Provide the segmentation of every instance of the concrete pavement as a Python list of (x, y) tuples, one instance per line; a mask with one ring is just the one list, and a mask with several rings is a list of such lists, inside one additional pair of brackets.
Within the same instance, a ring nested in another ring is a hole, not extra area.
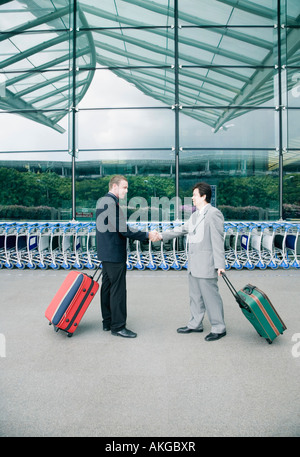
[(16, 270), (1, 269), (0, 274), (1, 299), (0, 310), (0, 389), (0, 436), (7, 437), (65, 437), (69, 436), (94, 437), (204, 437), (230, 436), (239, 437), (300, 436), (300, 400), (299, 396), (300, 352), (300, 323), (299, 293), (300, 270), (229, 270), (228, 275), (238, 290), (249, 282), (258, 286), (266, 292), (287, 326), (287, 330), (270, 345), (258, 335), (245, 318), (223, 281), (219, 279), (219, 286), (224, 302), (227, 336), (216, 342), (207, 342), (203, 339), (210, 330), (209, 320), (205, 317), (203, 334), (180, 335), (176, 331), (177, 327), (185, 325), (189, 318), (187, 271), (128, 271), (127, 276), (128, 302), (128, 328), (138, 333), (137, 339), (123, 339), (102, 331), (98, 293), (73, 337), (69, 339), (64, 332), (55, 333), (44, 316), (45, 310), (68, 271)]

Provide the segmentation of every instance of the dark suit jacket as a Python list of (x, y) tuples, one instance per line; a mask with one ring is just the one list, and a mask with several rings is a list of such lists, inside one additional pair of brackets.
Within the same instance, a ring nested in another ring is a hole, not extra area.
[(118, 198), (113, 193), (107, 193), (104, 197), (99, 199), (97, 203), (96, 214), (96, 234), (97, 252), (98, 260), (110, 262), (126, 262), (127, 258), (127, 238), (137, 240), (144, 241), (148, 239), (148, 232), (144, 232), (128, 228), (124, 215), (119, 206)]

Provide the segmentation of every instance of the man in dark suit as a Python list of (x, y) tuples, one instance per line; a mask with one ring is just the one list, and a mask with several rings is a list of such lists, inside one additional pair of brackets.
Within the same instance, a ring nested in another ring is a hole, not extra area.
[(109, 187), (109, 192), (103, 197), (98, 200), (96, 211), (96, 231), (97, 253), (98, 258), (102, 263), (101, 307), (103, 322), (103, 330), (110, 331), (114, 335), (129, 338), (133, 338), (138, 335), (126, 328), (127, 308), (126, 296), (127, 244), (127, 238), (142, 241), (149, 239), (152, 241), (158, 241), (158, 234), (156, 231), (146, 232), (135, 230), (128, 228), (124, 215), (119, 206), (119, 199), (123, 199), (128, 191), (128, 181), (124, 176), (116, 175), (110, 180)]

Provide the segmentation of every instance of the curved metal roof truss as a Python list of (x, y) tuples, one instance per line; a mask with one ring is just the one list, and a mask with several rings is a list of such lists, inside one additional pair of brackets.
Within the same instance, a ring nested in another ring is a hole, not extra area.
[[(277, 16), (272, 7), (272, 0), (267, 0), (263, 6), (253, 0), (198, 0), (196, 4), (188, 0), (179, 3), (178, 17), (179, 21), (178, 46), (179, 100), (183, 113), (209, 125), (216, 131), (230, 120), (253, 108), (271, 103), (274, 96), (274, 79), (277, 60), (277, 49), (274, 44)], [(77, 2), (76, 63), (76, 105), (80, 102), (90, 86), (96, 69), (109, 69), (118, 76), (133, 84), (145, 94), (169, 106), (174, 105), (175, 81), (175, 69), (174, 16), (173, 1), (119, 0), (83, 0)], [(0, 0), (0, 77), (5, 79), (5, 91), (0, 92), (0, 109), (10, 112), (17, 112), (23, 116), (59, 131), (65, 131), (58, 123), (67, 113), (71, 106), (73, 89), (72, 66), (74, 51), (72, 47), (72, 2), (65, 0), (29, 0)], [(289, 62), (291, 66), (287, 76), (288, 89), (292, 87), (294, 73), (298, 72), (300, 40), (299, 24), (300, 2), (291, 2), (288, 11), (288, 27), (282, 28), (282, 39), (286, 40), (285, 62)], [(13, 27), (6, 28), (13, 16)]]

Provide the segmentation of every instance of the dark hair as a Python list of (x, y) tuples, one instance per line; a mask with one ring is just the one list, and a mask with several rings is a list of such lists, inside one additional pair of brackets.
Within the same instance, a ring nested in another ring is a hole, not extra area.
[(212, 194), (212, 190), (210, 185), (208, 183), (204, 182), (200, 182), (196, 184), (195, 184), (193, 188), (193, 192), (196, 189), (198, 189), (200, 196), (206, 195), (206, 202), (209, 203), (210, 203)]

